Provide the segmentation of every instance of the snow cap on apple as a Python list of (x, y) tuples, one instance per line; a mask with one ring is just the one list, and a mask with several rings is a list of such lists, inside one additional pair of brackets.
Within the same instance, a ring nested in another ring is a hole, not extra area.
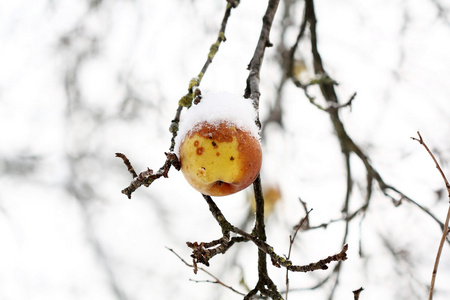
[(262, 152), (259, 137), (259, 130), (255, 123), (256, 113), (251, 100), (224, 92), (210, 93), (204, 95), (199, 104), (192, 106), (182, 118), (176, 140), (175, 151), (180, 161), (182, 173), (190, 185), (203, 194), (213, 196), (223, 196), (235, 193), (249, 186), (256, 178), (261, 168), (262, 160)]

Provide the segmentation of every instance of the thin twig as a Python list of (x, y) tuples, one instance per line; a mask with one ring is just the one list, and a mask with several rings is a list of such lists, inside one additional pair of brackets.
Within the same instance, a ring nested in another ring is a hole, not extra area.
[(127, 167), (129, 172), (131, 173), (134, 179), (129, 186), (122, 190), (122, 193), (126, 195), (130, 199), (133, 192), (143, 185), (147, 187), (155, 180), (161, 177), (167, 178), (169, 169), (173, 166), (178, 170), (180, 170), (180, 163), (177, 157), (174, 153), (165, 153), (167, 159), (163, 166), (155, 173), (154, 173), (152, 169), (147, 168), (147, 170), (142, 172), (138, 175), (137, 175), (128, 159), (124, 154), (120, 153), (116, 153), (116, 157), (118, 157), (122, 159)]
[(176, 253), (173, 249), (166, 247), (166, 248), (176, 256), (187, 266), (194, 269), (195, 270), (200, 270), (214, 279), (214, 281), (205, 280), (205, 281), (192, 280), (192, 281), (199, 282), (206, 282), (218, 284), (223, 286), (229, 289), (235, 293), (241, 295), (241, 296), (245, 296), (245, 294), (241, 292), (238, 291), (232, 287), (222, 282), (221, 280), (205, 269), (200, 267), (200, 268), (195, 265), (190, 264), (183, 259), (180, 255)]
[(237, 7), (239, 3), (237, 0), (233, 1), (229, 0), (227, 5), (216, 40), (211, 46), (205, 62), (199, 74), (189, 82), (188, 93), (182, 97), (179, 101), (179, 105), (176, 112), (175, 116), (170, 125), (169, 130), (172, 134), (171, 144), (170, 147), (170, 151), (173, 151), (175, 147), (175, 138), (176, 138), (179, 126), (181, 112), (184, 107), (190, 107), (196, 95), (196, 91), (202, 80), (208, 68), (212, 62), (219, 49), (221, 43), (226, 41), (225, 32), (231, 12), (231, 10)]
[[(298, 232), (304, 226), (305, 222), (309, 224), (309, 213), (313, 210), (311, 209), (307, 210), (306, 213), (305, 217), (302, 218), (298, 225), (296, 225), (295, 230), (293, 236), (289, 235), (289, 240), (290, 240), (288, 253), (287, 258), (289, 260), (291, 255), (292, 247), (293, 245)], [(289, 288), (289, 279), (288, 275), (289, 273), (289, 269), (286, 269), (286, 287), (285, 300), (289, 299), (288, 298)], [(305, 210), (306, 210), (306, 204), (302, 201), (303, 206), (304, 204)]]
[(124, 154), (120, 153), (115, 153), (116, 157), (122, 158), (121, 159), (125, 162), (123, 163), (127, 166), (128, 170), (131, 174), (133, 178), (134, 178), (138, 177), (137, 173), (136, 173), (134, 168), (131, 164), (128, 158)]
[(265, 14), (263, 18), (263, 24), (258, 42), (252, 58), (248, 66), (249, 71), (249, 75), (247, 79), (247, 83), (245, 91), (244, 97), (252, 99), (254, 107), (257, 112), (257, 125), (261, 127), (259, 120), (259, 105), (260, 91), (259, 87), (260, 79), (260, 72), (265, 51), (266, 48), (273, 46), (269, 39), (270, 32), (275, 14), (278, 8), (279, 0), (270, 0)]
[[(441, 238), (436, 256), (435, 263), (433, 269), (430, 287), (429, 296), (429, 300), (431, 300), (433, 297), (434, 288), (436, 279), (439, 262), (443, 247), (445, 241), (449, 231), (448, 227), (450, 218), (450, 204), (448, 210), (447, 215), (444, 226), (443, 233)], [(444, 173), (435, 157), (424, 141), (418, 130), (417, 132), (419, 139), (412, 137), (413, 140), (418, 141), (422, 145), (423, 145), (426, 150), (429, 154), (433, 160), (437, 168), (443, 179), (448, 193), (448, 197), (450, 198), (450, 185)]]

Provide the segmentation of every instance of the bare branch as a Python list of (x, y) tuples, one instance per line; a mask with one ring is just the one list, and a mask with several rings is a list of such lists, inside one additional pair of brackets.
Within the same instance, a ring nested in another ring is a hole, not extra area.
[(298, 272), (308, 272), (321, 269), (324, 270), (328, 269), (328, 264), (334, 261), (337, 262), (343, 261), (347, 259), (347, 254), (348, 246), (346, 243), (339, 253), (318, 261), (316, 263), (312, 263), (308, 265), (302, 266), (290, 266), (286, 267), (291, 271)]
[(211, 46), (206, 61), (203, 66), (199, 74), (195, 78), (191, 79), (188, 89), (188, 93), (179, 100), (179, 105), (176, 112), (175, 116), (170, 125), (169, 130), (172, 134), (171, 144), (170, 147), (170, 151), (173, 151), (175, 146), (175, 138), (176, 138), (179, 126), (181, 112), (184, 106), (188, 108), (191, 106), (192, 102), (196, 96), (196, 91), (201, 82), (202, 79), (213, 60), (219, 49), (221, 43), (226, 41), (225, 32), (227, 26), (228, 20), (231, 14), (231, 10), (239, 5), (239, 0), (229, 0), (222, 21), (216, 41)]
[(122, 192), (124, 194), (131, 200), (131, 194), (143, 185), (147, 187), (155, 180), (161, 177), (168, 178), (168, 172), (171, 166), (174, 166), (178, 170), (180, 170), (180, 164), (177, 157), (174, 153), (165, 153), (167, 158), (165, 163), (155, 174), (152, 169), (147, 168), (147, 170), (142, 172), (138, 175), (136, 173), (129, 160), (125, 155), (120, 153), (116, 153), (116, 157), (122, 158), (125, 164), (132, 175), (134, 179), (127, 188), (123, 189)]
[(134, 169), (129, 160), (124, 154), (120, 153), (115, 153), (116, 157), (120, 157), (124, 162), (124, 164), (127, 166), (128, 170), (131, 174), (133, 178), (139, 177), (138, 176)]
[(265, 14), (263, 18), (263, 24), (258, 42), (252, 58), (248, 66), (249, 71), (249, 75), (247, 79), (247, 83), (244, 96), (246, 98), (251, 98), (254, 106), (258, 114), (257, 121), (258, 126), (261, 127), (259, 120), (259, 105), (260, 91), (259, 87), (260, 79), (260, 72), (263, 59), (266, 47), (271, 47), (272, 45), (269, 39), (270, 32), (275, 14), (278, 8), (279, 0), (270, 0)]
[[(436, 256), (435, 263), (433, 268), (431, 281), (429, 295), (429, 300), (432, 300), (437, 272), (439, 264), (440, 258), (442, 252), (443, 246), (449, 231), (448, 227), (450, 218), (450, 204), (448, 210), (443, 230), (443, 233), (441, 238)], [(423, 145), (426, 150), (429, 154), (433, 160), (436, 166), (444, 181), (448, 194), (450, 200), (450, 185), (446, 177), (437, 160), (430, 149), (429, 149), (427, 145), (424, 141), (419, 131), (417, 132), (419, 139), (412, 137), (413, 140), (418, 141), (422, 145)]]
[[(292, 247), (294, 243), (296, 237), (299, 230), (304, 227), (305, 223), (307, 227), (308, 226), (309, 220), (309, 214), (312, 210), (313, 209), (307, 210), (306, 205), (306, 203), (301, 200), (300, 200), (303, 205), (306, 212), (306, 216), (302, 218), (298, 225), (296, 225), (294, 229), (295, 229), (294, 234), (293, 236), (289, 236), (290, 241), (289, 246), (289, 248), (287, 258), (289, 260), (291, 255)], [(286, 291), (285, 295), (286, 295), (285, 300), (287, 300), (289, 291), (289, 279), (288, 275), (289, 273), (289, 269), (286, 269)]]
[[(222, 282), (221, 280), (205, 269), (200, 267), (199, 269), (196, 265), (192, 265), (186, 262), (180, 255), (176, 253), (173, 249), (166, 247), (167, 249), (175, 255), (187, 266), (194, 269), (194, 271), (196, 274), (198, 269), (214, 279), (214, 281), (210, 281), (208, 280), (203, 282), (206, 282), (218, 284), (223, 286), (224, 287), (229, 289), (235, 293), (241, 295), (241, 296), (245, 296), (245, 294), (241, 292), (238, 291), (232, 287)], [(195, 282), (201, 282), (203, 281), (196, 281), (195, 279)]]
[[(328, 257), (317, 262), (306, 265), (293, 265), (290, 260), (280, 256), (274, 251), (273, 247), (268, 244), (263, 240), (253, 234), (250, 234), (234, 226), (226, 220), (225, 216), (221, 212), (210, 196), (203, 195), (208, 204), (210, 209), (210, 210), (222, 229), (224, 236), (228, 234), (229, 231), (237, 234), (248, 240), (252, 241), (262, 252), (270, 256), (273, 265), (277, 267), (283, 266), (291, 271), (298, 272), (308, 272), (321, 269), (324, 270), (328, 268), (326, 265), (333, 261), (342, 261), (347, 259), (346, 252), (349, 246), (344, 245), (340, 253)], [(199, 262), (207, 257), (198, 259)], [(211, 246), (216, 246), (216, 243), (212, 243)], [(203, 246), (207, 245), (205, 242)], [(209, 254), (207, 251), (205, 254)]]

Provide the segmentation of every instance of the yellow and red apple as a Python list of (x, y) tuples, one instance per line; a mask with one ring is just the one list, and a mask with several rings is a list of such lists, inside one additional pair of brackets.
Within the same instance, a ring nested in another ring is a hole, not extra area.
[(183, 174), (190, 185), (203, 194), (213, 196), (223, 196), (235, 193), (248, 187), (256, 178), (260, 171), (262, 162), (262, 152), (259, 140), (252, 134), (244, 128), (239, 128), (235, 124), (222, 120), (223, 121), (211, 123), (205, 121), (195, 125), (186, 135), (179, 147), (179, 158)]

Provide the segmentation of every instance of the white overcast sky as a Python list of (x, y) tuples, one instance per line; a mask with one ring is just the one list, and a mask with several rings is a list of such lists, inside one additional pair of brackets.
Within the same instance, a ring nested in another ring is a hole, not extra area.
[[(198, 74), (217, 35), (226, 1), (195, 0), (103, 0), (97, 9), (89, 9), (86, 0), (0, 1), (0, 300), (19, 299), (103, 299), (239, 299), (243, 298), (216, 284), (189, 281), (211, 279), (205, 273), (196, 275), (165, 247), (172, 248), (188, 261), (190, 253), (185, 241), (210, 241), (220, 237), (220, 231), (201, 196), (184, 181), (181, 173), (171, 170), (168, 179), (159, 179), (148, 189), (141, 187), (130, 201), (119, 191), (130, 183), (131, 177), (114, 152), (126, 153), (138, 171), (162, 166), (170, 144), (169, 125), (175, 114), (178, 99), (186, 93), (190, 79)], [(351, 110), (343, 110), (341, 116), (349, 134), (367, 153), (385, 180), (427, 208), (443, 222), (448, 206), (445, 193), (439, 200), (435, 192), (445, 186), (426, 151), (410, 138), (419, 130), (450, 176), (450, 8), (447, 2), (436, 0), (392, 1), (316, 0), (319, 49), (328, 72), (339, 84), (337, 92), (343, 102), (358, 92)], [(288, 83), (284, 91), (284, 129), (270, 125), (264, 141), (263, 184), (281, 186), (283, 197), (267, 221), (268, 241), (280, 255), (287, 254), (290, 230), (304, 216), (299, 197), (312, 208), (311, 221), (316, 225), (339, 217), (345, 193), (345, 170), (342, 155), (327, 114), (311, 105), (300, 90)], [(360, 299), (413, 299), (413, 292), (425, 299), (441, 230), (431, 218), (406, 202), (396, 208), (377, 188), (364, 220), (357, 218), (350, 226), (348, 261), (344, 263), (336, 299), (353, 299), (351, 291), (364, 286)], [(247, 67), (257, 42), (267, 1), (245, 0), (232, 12), (226, 32), (227, 41), (223, 44), (199, 87), (205, 91), (225, 91), (242, 96), (248, 74)], [(256, 249), (249, 243), (212, 259), (209, 270), (226, 283), (244, 293), (240, 280), (243, 276), (250, 287), (256, 283)], [(343, 224), (338, 223), (325, 229), (299, 234), (292, 257), (296, 264), (306, 264), (338, 252), (343, 238)], [(267, 49), (261, 76), (261, 118), (267, 116), (281, 74), (275, 60), (283, 7), (281, 3), (271, 36), (274, 47)], [(232, 224), (242, 224), (248, 213), (247, 190), (235, 195), (217, 199), (217, 203)], [(446, 243), (438, 275), (436, 299), (448, 299), (450, 274), (449, 248)], [(365, 172), (359, 160), (352, 159), (356, 183), (350, 209), (357, 209), (364, 201)], [(291, 274), (291, 288), (307, 288), (328, 274), (316, 271), (312, 274)], [(321, 290), (292, 292), (288, 299), (326, 299), (331, 285)], [(291, 45), (297, 34), (303, 8), (301, 0), (294, 8), (294, 24), (287, 32), (285, 44)], [(284, 290), (285, 272), (270, 266), (268, 271), (280, 289)], [(386, 246), (392, 242), (404, 260), (396, 263)], [(311, 73), (308, 45), (300, 47)], [(360, 258), (358, 251), (360, 241), (366, 256)], [(443, 11), (440, 16), (436, 3), (441, 3)]]

